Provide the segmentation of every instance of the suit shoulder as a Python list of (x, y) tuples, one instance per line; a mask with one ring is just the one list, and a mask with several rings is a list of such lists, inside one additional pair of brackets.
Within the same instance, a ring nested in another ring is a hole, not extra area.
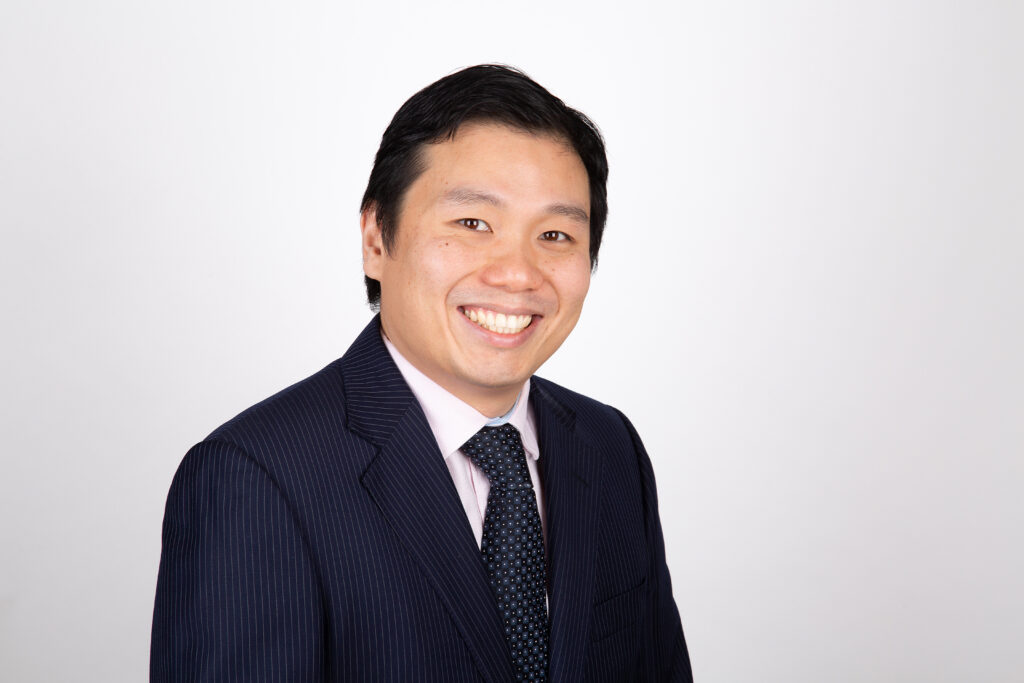
[(573, 416), (577, 425), (582, 431), (598, 435), (600, 441), (606, 442), (610, 441), (615, 442), (631, 441), (630, 433), (631, 425), (621, 411), (614, 407), (564, 387), (548, 380), (536, 376), (531, 379), (531, 386), (536, 388), (546, 402), (553, 405), (556, 411), (560, 411)]
[(295, 433), (315, 431), (323, 425), (344, 421), (345, 406), (343, 382), (339, 359), (310, 376), (295, 383), (246, 409), (207, 435), (207, 441), (224, 441), (238, 445), (248, 450), (247, 444), (272, 435), (276, 439)]

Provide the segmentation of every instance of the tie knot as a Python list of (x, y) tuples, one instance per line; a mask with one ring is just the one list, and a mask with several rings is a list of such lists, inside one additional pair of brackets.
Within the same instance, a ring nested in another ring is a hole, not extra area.
[(486, 475), (492, 487), (505, 489), (516, 488), (532, 488), (520, 435), (517, 429), (509, 423), (494, 427), (483, 427), (460, 448)]

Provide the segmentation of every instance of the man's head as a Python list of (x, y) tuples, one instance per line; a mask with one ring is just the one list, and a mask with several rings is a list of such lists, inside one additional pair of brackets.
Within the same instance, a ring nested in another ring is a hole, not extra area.
[(476, 66), (448, 76), (417, 93), (400, 108), (384, 134), (362, 204), (364, 270), (370, 304), (379, 305), (385, 332), (402, 354), (431, 378), (484, 413), (502, 409), (525, 379), (563, 342), (578, 318), (597, 256), (607, 211), (606, 192), (607, 164), (602, 141), (594, 125), (520, 72), (501, 66)]
[[(408, 188), (424, 170), (423, 151), (426, 145), (451, 139), (464, 123), (486, 121), (533, 133), (543, 133), (566, 140), (580, 158), (587, 172), (590, 192), (590, 256), (592, 267), (596, 265), (607, 214), (606, 184), (608, 168), (603, 141), (596, 127), (585, 115), (571, 108), (520, 71), (502, 65), (480, 65), (464, 69), (439, 80), (415, 94), (397, 111), (382, 138), (362, 201), (360, 211), (375, 211), (386, 249), (393, 245), (403, 198)], [(374, 306), (380, 305), (380, 283), (366, 276), (367, 301)]]

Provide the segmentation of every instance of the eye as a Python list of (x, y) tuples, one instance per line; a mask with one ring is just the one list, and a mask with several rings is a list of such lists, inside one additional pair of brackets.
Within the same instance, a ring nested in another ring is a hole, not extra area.
[(464, 218), (456, 221), (456, 223), (474, 231), (482, 232), (491, 230), (490, 226), (483, 220), (472, 218)]
[(540, 240), (545, 241), (557, 242), (564, 241), (572, 241), (572, 238), (567, 234), (561, 231), (550, 230), (540, 234)]

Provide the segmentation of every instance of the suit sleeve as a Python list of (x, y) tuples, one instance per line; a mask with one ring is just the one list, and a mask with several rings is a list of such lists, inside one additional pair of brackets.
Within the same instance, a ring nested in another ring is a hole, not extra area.
[(206, 441), (195, 446), (185, 457), (170, 487), (163, 526), (163, 545), (157, 584), (151, 647), (151, 682), (258, 681), (296, 683), (321, 680), (323, 665), (321, 592), (307, 546), (289, 505), (268, 473), (241, 449), (222, 441)]
[(692, 669), (678, 611), (673, 598), (671, 581), (666, 561), (662, 528), (658, 508), (658, 501), (654, 473), (650, 459), (637, 432), (629, 420), (620, 412), (621, 417), (628, 430), (636, 452), (641, 480), (647, 546), (649, 550), (650, 563), (647, 582), (651, 588), (649, 596), (650, 634), (645, 640), (647, 670), (644, 680), (678, 683), (692, 683)]

